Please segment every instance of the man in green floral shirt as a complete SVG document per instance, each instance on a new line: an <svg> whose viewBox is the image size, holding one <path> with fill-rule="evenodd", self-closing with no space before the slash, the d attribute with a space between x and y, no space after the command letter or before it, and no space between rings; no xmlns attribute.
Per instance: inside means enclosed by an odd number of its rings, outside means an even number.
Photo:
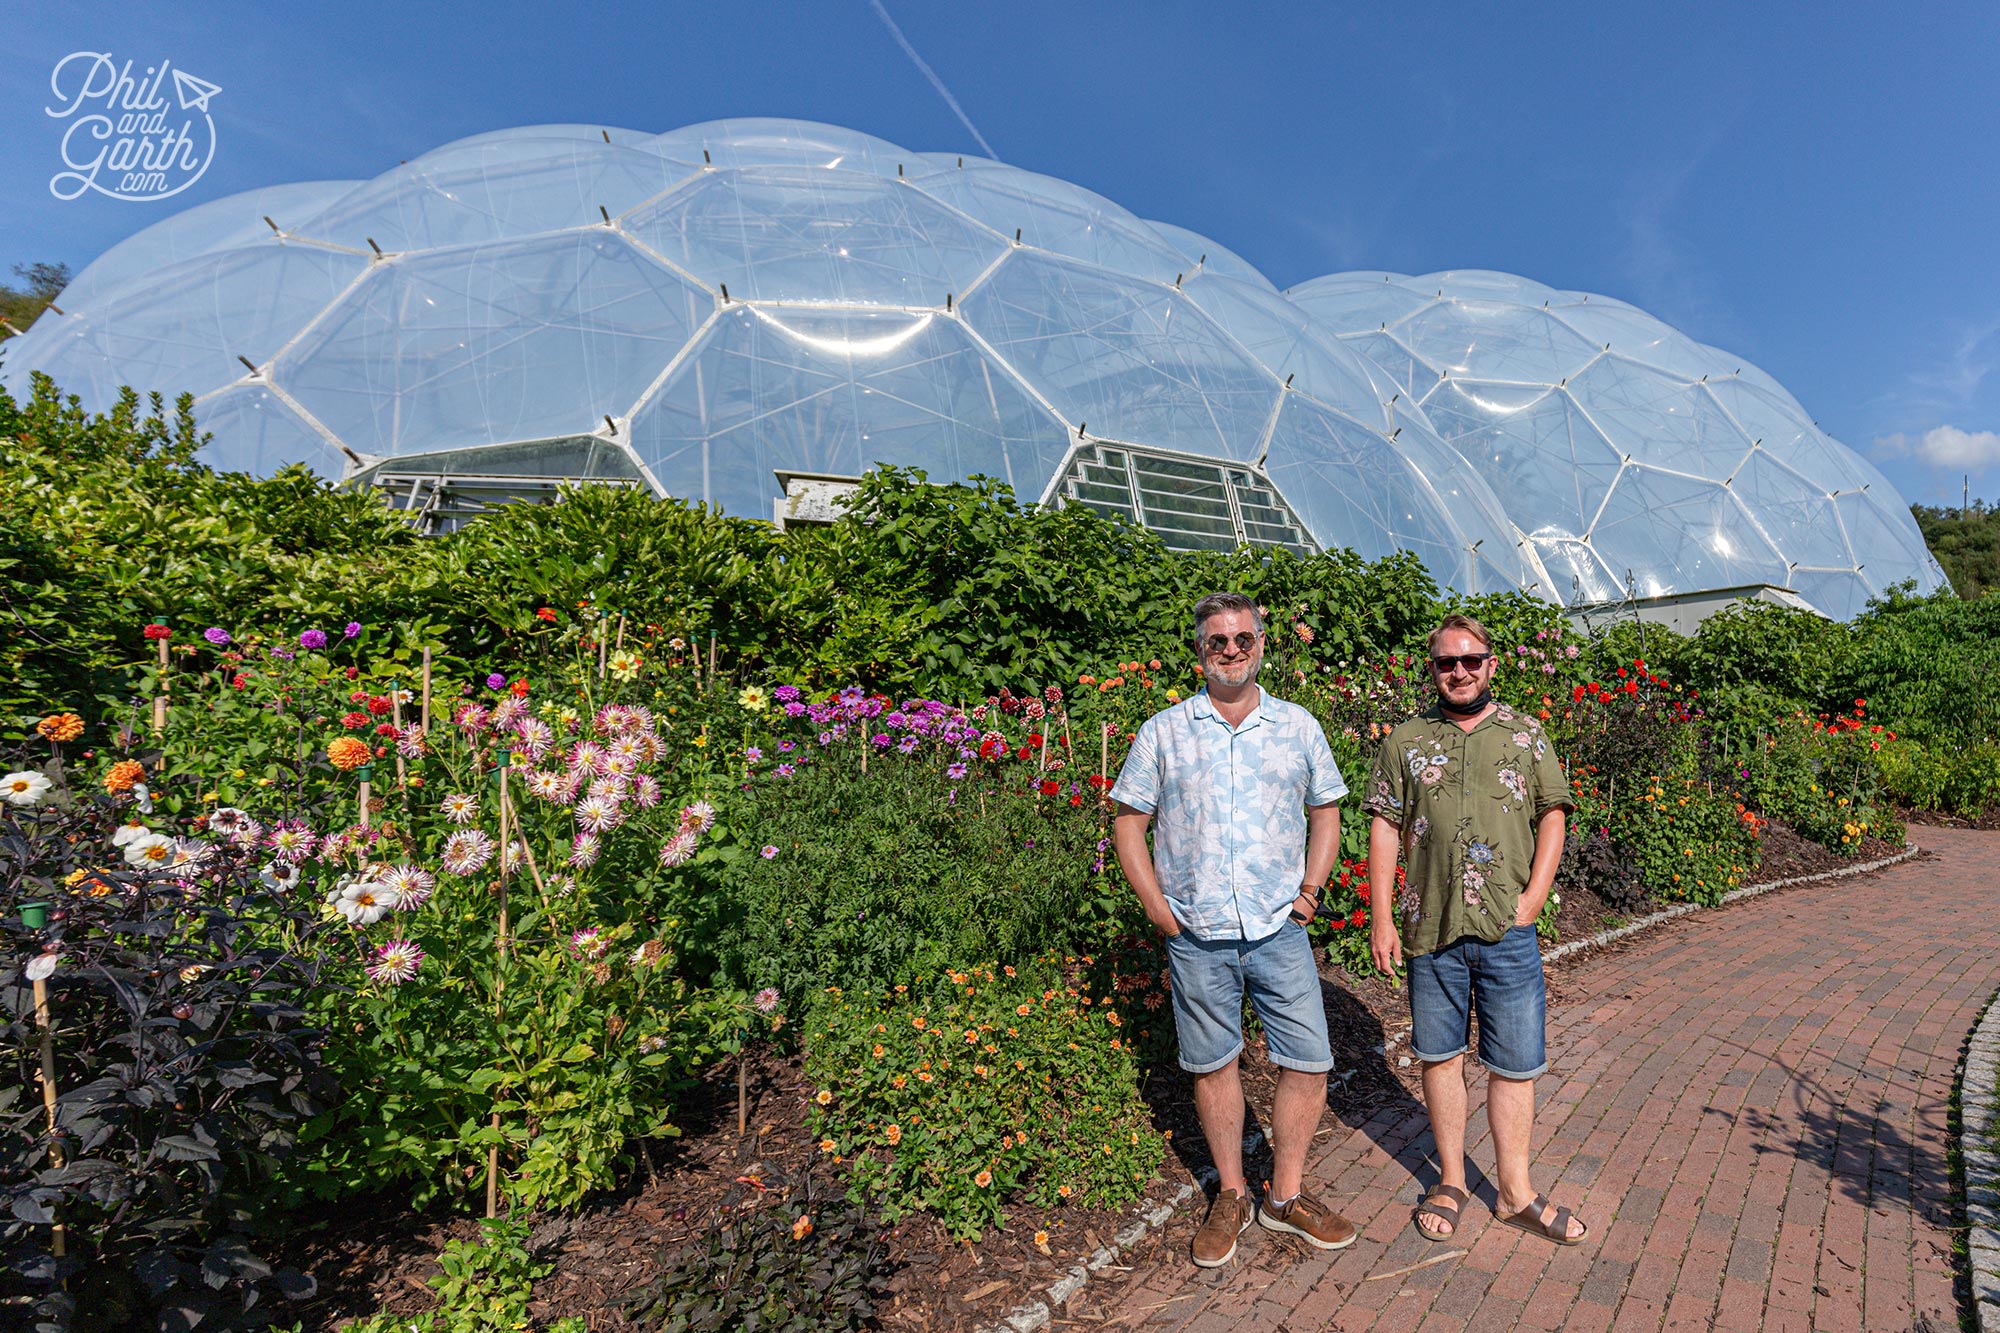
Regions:
<svg viewBox="0 0 2000 1333"><path fill-rule="evenodd" d="M1499 1220L1565 1245L1581 1241L1588 1230L1567 1208L1556 1208L1530 1184L1529 1146L1533 1124L1534 1079L1545 1070L1546 996L1535 924L1552 889L1571 802L1566 777L1537 721L1493 701L1489 688L1496 666L1489 632L1471 617L1453 615L1430 636L1429 657L1439 699L1431 708L1395 727L1382 743L1361 806L1370 817L1371 943L1376 966L1387 973L1408 956L1414 1051L1423 1064L1424 1093L1438 1154L1440 1180L1418 1209L1414 1224L1431 1241L1452 1236L1467 1198L1464 1149L1467 1102L1463 1065L1474 1011L1480 1020L1479 1058L1488 1070L1488 1109L1497 1157ZM1399 852L1406 862L1406 886L1398 898L1394 874Z"/></svg>

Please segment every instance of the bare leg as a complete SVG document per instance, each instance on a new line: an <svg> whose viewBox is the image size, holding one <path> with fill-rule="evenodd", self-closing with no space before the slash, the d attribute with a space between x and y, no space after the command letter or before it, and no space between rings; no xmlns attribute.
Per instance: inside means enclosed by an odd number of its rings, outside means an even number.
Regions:
<svg viewBox="0 0 2000 1333"><path fill-rule="evenodd" d="M1531 1206L1537 1194L1530 1180L1530 1145L1534 1113L1534 1080L1509 1079L1488 1072L1488 1114L1494 1140L1497 1166L1499 1216L1506 1217ZM1567 1235L1581 1235L1585 1227L1572 1216ZM1552 1205L1542 1213L1543 1221L1552 1221L1556 1211Z"/></svg>
<svg viewBox="0 0 2000 1333"><path fill-rule="evenodd" d="M1242 1141L1244 1118L1244 1104L1239 1073L1240 1060L1232 1060L1227 1066L1209 1073L1194 1075L1194 1087L1197 1115L1219 1177L1219 1189L1234 1190L1246 1200L1249 1196L1244 1180L1242 1164Z"/></svg>
<svg viewBox="0 0 2000 1333"><path fill-rule="evenodd" d="M1463 1058L1462 1054L1443 1061L1424 1063L1422 1075L1425 1101L1435 1143L1441 1183L1465 1190L1465 1134L1467 1115L1467 1097L1463 1072ZM1450 1235L1454 1228L1431 1215L1420 1215L1418 1225L1428 1234L1438 1236Z"/></svg>
<svg viewBox="0 0 2000 1333"><path fill-rule="evenodd" d="M1300 1192L1305 1158L1324 1111L1326 1100L1327 1075L1280 1067L1273 1108L1273 1167L1270 1195L1277 1199L1289 1199Z"/></svg>

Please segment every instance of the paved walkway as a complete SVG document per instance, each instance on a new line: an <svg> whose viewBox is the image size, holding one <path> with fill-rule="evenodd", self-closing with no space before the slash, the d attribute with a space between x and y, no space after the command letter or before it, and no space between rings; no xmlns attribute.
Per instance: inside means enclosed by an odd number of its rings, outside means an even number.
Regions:
<svg viewBox="0 0 2000 1333"><path fill-rule="evenodd" d="M1307 1178L1363 1230L1348 1251L1300 1255L1295 1243L1252 1227L1233 1266L1208 1275L1179 1262L1192 1223L1176 1224L1159 1267L1134 1277L1104 1313L1126 1327L1222 1330L1866 1330L1957 1329L1951 1273L1945 1114L1961 1044L2000 977L2000 834L1919 828L1913 838L1939 854L1863 877L1785 891L1663 925L1618 948L1563 968L1535 1137L1538 1186L1592 1224L1592 1239L1566 1250L1490 1222L1493 1186L1479 1177L1456 1239L1436 1246L1415 1235L1409 1221L1422 1181L1435 1180L1426 1123L1414 1102L1328 1137ZM1481 1110L1468 1130L1472 1163L1490 1167L1493 1152ZM1395 1276L1385 1276L1453 1248L1463 1255Z"/></svg>

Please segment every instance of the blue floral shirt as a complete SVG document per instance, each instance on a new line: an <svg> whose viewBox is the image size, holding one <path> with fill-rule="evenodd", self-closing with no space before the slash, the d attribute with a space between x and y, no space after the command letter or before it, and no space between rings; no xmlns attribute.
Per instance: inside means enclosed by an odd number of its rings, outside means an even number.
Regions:
<svg viewBox="0 0 2000 1333"><path fill-rule="evenodd" d="M1149 718L1139 730L1110 795L1125 806L1153 815L1153 858L1159 881L1177 919L1199 939L1262 939L1281 929L1304 881L1308 837L1307 806L1335 805L1348 790L1320 724L1307 710L1260 689L1258 705L1234 728L1220 717L1205 690Z"/></svg>

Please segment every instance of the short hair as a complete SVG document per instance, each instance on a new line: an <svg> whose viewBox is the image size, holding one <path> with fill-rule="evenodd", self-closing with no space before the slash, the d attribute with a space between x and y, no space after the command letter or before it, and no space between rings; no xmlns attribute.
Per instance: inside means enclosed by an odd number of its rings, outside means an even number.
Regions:
<svg viewBox="0 0 2000 1333"><path fill-rule="evenodd" d="M1264 629L1262 614L1254 601L1241 593L1231 592L1216 592L1203 597L1196 604L1193 611L1193 638L1198 647L1206 621L1213 616L1227 612L1246 612L1251 615L1259 633Z"/></svg>
<svg viewBox="0 0 2000 1333"><path fill-rule="evenodd" d="M1448 631L1461 631L1472 635L1489 653L1492 648L1492 636L1483 624L1471 615L1453 614L1447 616L1427 638L1427 652L1434 655L1436 639Z"/></svg>

